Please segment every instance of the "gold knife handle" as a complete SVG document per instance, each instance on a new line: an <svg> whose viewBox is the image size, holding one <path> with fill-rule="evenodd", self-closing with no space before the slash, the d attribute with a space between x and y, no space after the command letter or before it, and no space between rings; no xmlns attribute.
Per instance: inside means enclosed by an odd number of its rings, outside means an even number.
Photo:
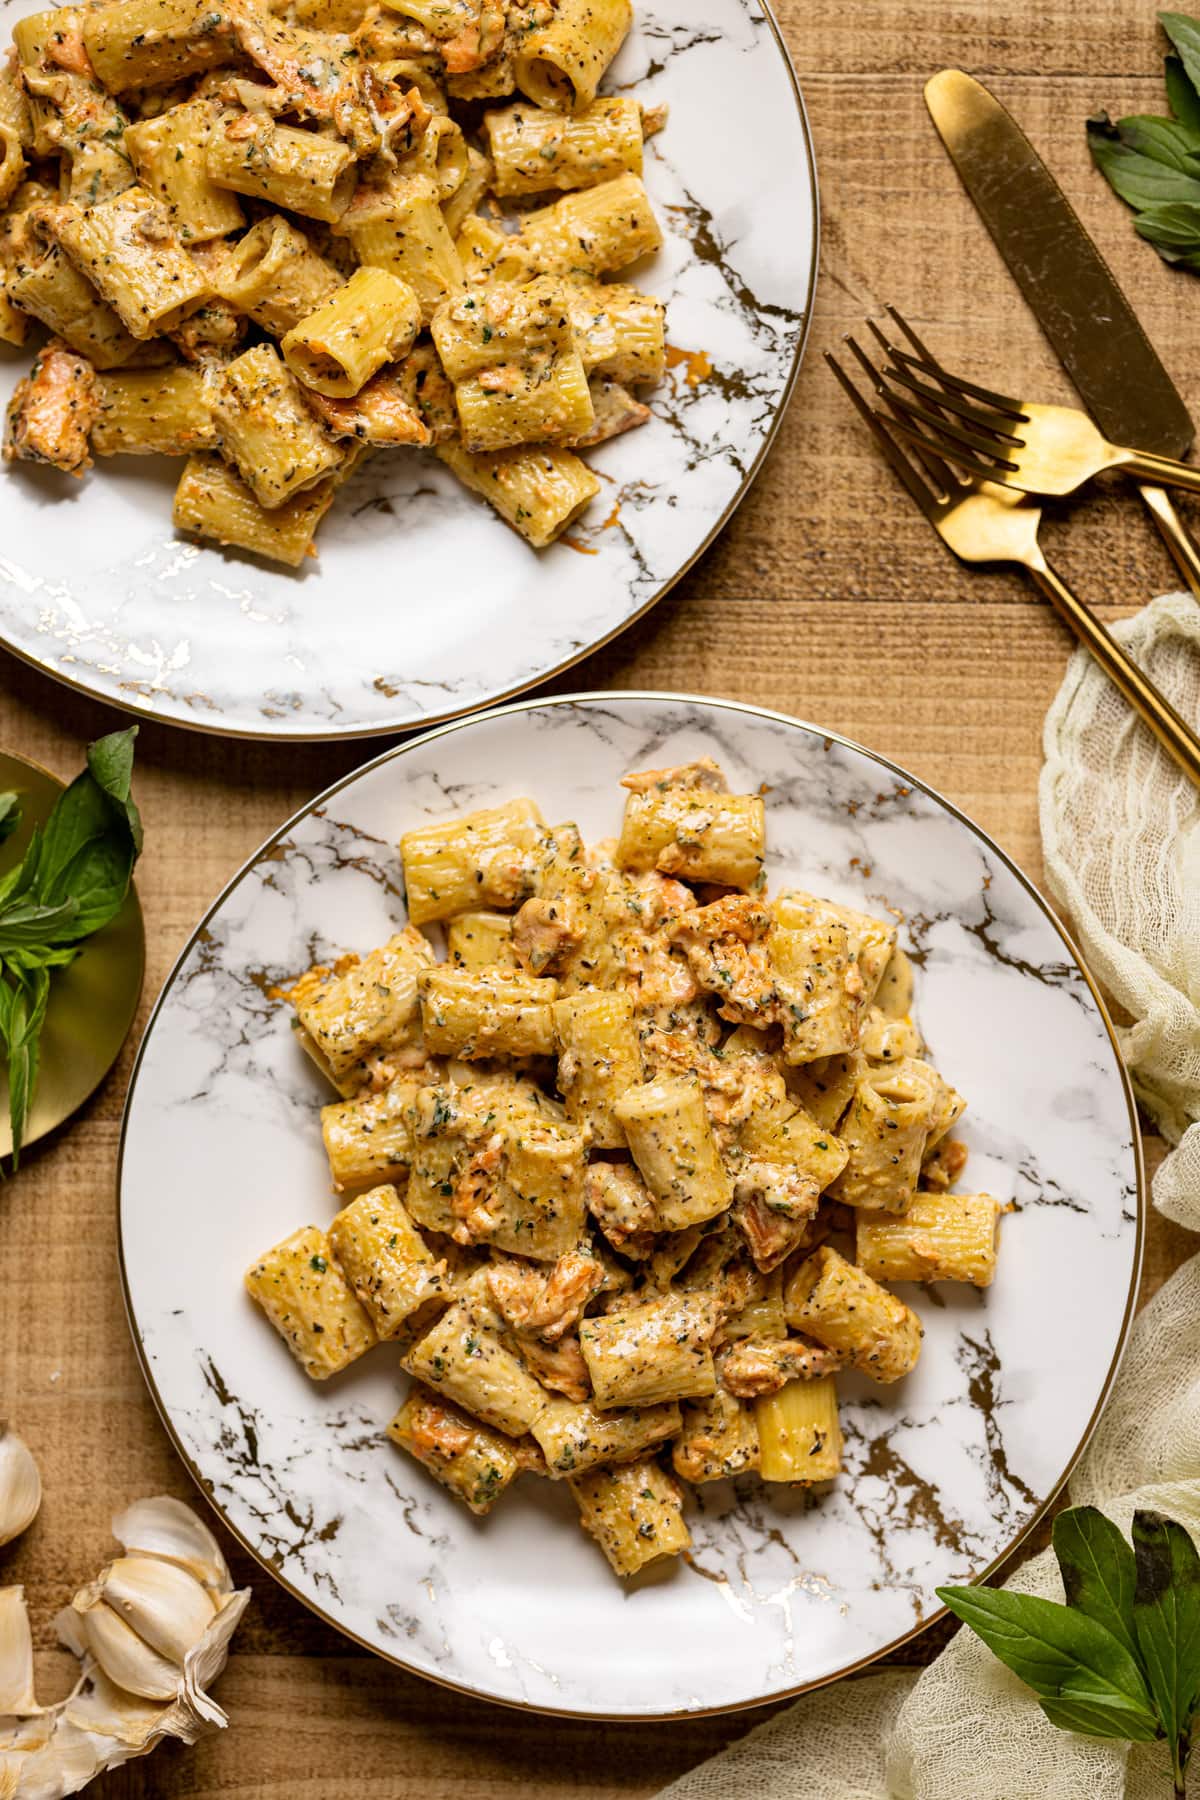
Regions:
<svg viewBox="0 0 1200 1800"><path fill-rule="evenodd" d="M1200 738L1092 612L1073 593L1039 553L1026 564L1037 584L1163 746L1196 786L1200 788Z"/></svg>
<svg viewBox="0 0 1200 1800"><path fill-rule="evenodd" d="M1196 598L1200 601L1200 553L1165 489L1156 484L1144 483L1140 485L1140 493L1178 567Z"/></svg>

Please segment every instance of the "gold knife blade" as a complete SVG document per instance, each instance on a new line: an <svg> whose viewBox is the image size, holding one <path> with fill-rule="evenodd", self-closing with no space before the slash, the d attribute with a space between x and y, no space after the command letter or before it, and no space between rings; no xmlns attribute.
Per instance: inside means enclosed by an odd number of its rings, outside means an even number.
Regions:
<svg viewBox="0 0 1200 1800"><path fill-rule="evenodd" d="M1116 281L1060 187L1010 113L983 85L960 70L947 69L930 79L924 92L934 123L977 210L1093 418L1109 440L1181 458L1193 442L1194 427L1188 410ZM1185 575L1200 598L1200 557L1164 490L1147 485L1142 494Z"/></svg>

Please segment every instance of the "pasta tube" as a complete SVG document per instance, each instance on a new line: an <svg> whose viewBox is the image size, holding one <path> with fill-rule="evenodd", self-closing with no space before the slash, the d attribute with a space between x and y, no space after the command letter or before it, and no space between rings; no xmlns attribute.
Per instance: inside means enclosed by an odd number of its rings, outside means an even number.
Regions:
<svg viewBox="0 0 1200 1800"><path fill-rule="evenodd" d="M651 1447L675 1436L681 1428L680 1408L674 1403L604 1412L591 1403L552 1398L530 1432L544 1453L550 1477L576 1476L594 1467L628 1461L647 1452Z"/></svg>
<svg viewBox="0 0 1200 1800"><path fill-rule="evenodd" d="M580 1322L580 1341L598 1408L645 1406L713 1394L716 1386L711 1344L719 1316L716 1304L709 1296L670 1293L660 1298Z"/></svg>
<svg viewBox="0 0 1200 1800"><path fill-rule="evenodd" d="M632 386L659 383L666 373L665 310L662 301L630 286L581 278L567 281L564 290L577 345L584 367L589 373Z"/></svg>
<svg viewBox="0 0 1200 1800"><path fill-rule="evenodd" d="M111 307L100 296L93 284L75 267L59 244L51 244L42 258L23 266L6 287L13 302L103 371L125 365L140 346Z"/></svg>
<svg viewBox="0 0 1200 1800"><path fill-rule="evenodd" d="M536 548L546 548L572 524L600 491L600 480L570 450L550 448L524 448L477 455L449 442L438 446L437 454L463 484L487 500L503 519Z"/></svg>
<svg viewBox="0 0 1200 1800"><path fill-rule="evenodd" d="M88 8L83 15L83 40L92 67L103 86L115 94L169 84L237 59L234 16L214 0L111 0L105 4Z"/></svg>
<svg viewBox="0 0 1200 1800"><path fill-rule="evenodd" d="M763 1481L809 1485L832 1479L840 1472L843 1442L839 1419L835 1376L829 1375L792 1381L774 1393L759 1397L753 1404L760 1445L760 1471Z"/></svg>
<svg viewBox="0 0 1200 1800"><path fill-rule="evenodd" d="M322 1133L334 1188L338 1192L400 1177L414 1157L411 1109L416 1093L416 1084L399 1082L378 1093L321 1108Z"/></svg>
<svg viewBox="0 0 1200 1800"><path fill-rule="evenodd" d="M282 353L293 373L307 386L334 398L352 397L388 362L403 357L411 349L420 327L420 306L410 286L383 269L360 268L314 312L291 329L281 342Z"/></svg>
<svg viewBox="0 0 1200 1800"><path fill-rule="evenodd" d="M557 993L557 982L513 972L491 970L469 971L442 964L425 970L418 979L425 1044L431 1054L456 1056L468 1059L498 1057L509 1059L551 1054L555 1045L552 1005Z"/></svg>
<svg viewBox="0 0 1200 1800"><path fill-rule="evenodd" d="M758 1467L760 1458L759 1437L754 1411L719 1386L710 1398L686 1402L682 1410L682 1428L672 1447L672 1462L677 1476L696 1484L732 1477Z"/></svg>
<svg viewBox="0 0 1200 1800"><path fill-rule="evenodd" d="M846 1355L849 1365L878 1381L888 1383L901 1379L916 1365L920 1352L922 1329L917 1315L867 1274L826 1245L803 1262L788 1281L785 1297L786 1320L794 1330Z"/></svg>
<svg viewBox="0 0 1200 1800"><path fill-rule="evenodd" d="M241 229L245 221L241 207L231 193L213 183L206 170L205 151L220 118L220 107L213 101L193 100L127 127L123 141L141 184L164 204L184 244L218 239Z"/></svg>
<svg viewBox="0 0 1200 1800"><path fill-rule="evenodd" d="M626 174L587 189L580 190L524 217L518 244L532 272L595 276L619 270L662 248L662 233L639 176Z"/></svg>
<svg viewBox="0 0 1200 1800"><path fill-rule="evenodd" d="M723 1167L699 1082L686 1078L670 1078L646 1083L626 1090L613 1105L614 1116L625 1131L632 1155L657 1204L659 1230L676 1231L705 1221L728 1209L733 1196L730 1178Z"/></svg>
<svg viewBox="0 0 1200 1800"><path fill-rule="evenodd" d="M595 100L599 84L629 31L632 20L631 0L560 0L553 10L521 38L515 61L516 86L539 106L559 111L584 112Z"/></svg>
<svg viewBox="0 0 1200 1800"><path fill-rule="evenodd" d="M405 281L418 296L423 324L428 324L439 306L463 287L463 269L442 211L437 184L427 173L400 175L378 194L356 202L345 223L356 257L367 266L383 268Z"/></svg>
<svg viewBox="0 0 1200 1800"><path fill-rule="evenodd" d="M175 528L202 538L249 552L297 568L313 550L314 532L334 498L335 485L332 480L311 488L267 512L249 489L217 454L200 454L189 457L175 494L173 513Z"/></svg>
<svg viewBox="0 0 1200 1800"><path fill-rule="evenodd" d="M388 1054L412 1050L421 1043L417 975L434 961L429 942L411 926L363 958L353 957L337 974L322 968L311 971L292 987L291 996L305 1048L344 1097L351 1097L376 1076Z"/></svg>
<svg viewBox="0 0 1200 1800"><path fill-rule="evenodd" d="M214 402L224 452L263 508L277 508L331 474L343 463L344 453L319 425L303 402L298 384L272 345L261 344L246 351L226 367Z"/></svg>
<svg viewBox="0 0 1200 1800"><path fill-rule="evenodd" d="M218 438L211 403L211 380L195 366L175 365L160 369L105 374L98 382L99 415L91 436L92 450L98 457L125 454L187 455L214 447Z"/></svg>
<svg viewBox="0 0 1200 1800"><path fill-rule="evenodd" d="M268 201L309 218L334 224L343 216L354 190L356 175L353 152L342 140L280 124L265 113L244 113L226 120L208 139L205 156L208 178L217 187Z"/></svg>
<svg viewBox="0 0 1200 1800"><path fill-rule="evenodd" d="M535 850L545 823L534 801L523 798L467 814L448 823L419 827L404 834L400 841L409 916L415 925L446 919L480 906L512 907L532 893L536 874Z"/></svg>
<svg viewBox="0 0 1200 1800"><path fill-rule="evenodd" d="M905 1213L914 1196L938 1096L925 1075L926 1065L909 1060L893 1066L869 1067L838 1130L848 1154L847 1164L830 1189L832 1195L846 1204L866 1210Z"/></svg>
<svg viewBox="0 0 1200 1800"><path fill-rule="evenodd" d="M508 915L496 912L481 911L461 914L449 922L446 929L448 960L453 966L474 971L498 968L514 970L519 966L512 945L513 919Z"/></svg>
<svg viewBox="0 0 1200 1800"><path fill-rule="evenodd" d="M395 1337L411 1314L443 1289L440 1267L409 1217L394 1186L384 1184L358 1197L336 1215L329 1228L330 1251L381 1341Z"/></svg>
<svg viewBox="0 0 1200 1800"><path fill-rule="evenodd" d="M641 107L631 98L601 98L576 116L518 103L504 109L484 112L482 127L495 170L492 186L497 194L504 197L540 194L550 189L569 190L592 186L626 172L642 175L643 151Z"/></svg>
<svg viewBox="0 0 1200 1800"><path fill-rule="evenodd" d="M529 1431L550 1401L547 1393L468 1303L459 1302L450 1307L401 1359L410 1373L494 1429L516 1438Z"/></svg>
<svg viewBox="0 0 1200 1800"><path fill-rule="evenodd" d="M558 1052L558 1087L565 1100L568 1117L588 1129L591 1144L597 1148L624 1148L626 1133L616 1114L615 1105L625 1091L642 1082L642 1062L631 998L626 994L587 989L555 1001L553 1009L555 1036Z"/></svg>
<svg viewBox="0 0 1200 1800"><path fill-rule="evenodd" d="M409 1396L387 1428L388 1437L412 1456L477 1515L486 1515L521 1470L521 1462L509 1439L489 1429L424 1387L415 1384Z"/></svg>
<svg viewBox="0 0 1200 1800"><path fill-rule="evenodd" d="M55 215L54 230L65 251L110 304L134 338L143 340L170 330L211 294L202 273L184 251L166 208L142 187L132 187L114 197L89 208L63 207Z"/></svg>
<svg viewBox="0 0 1200 1800"><path fill-rule="evenodd" d="M989 1194L964 1195L918 1192L903 1217L860 1212L857 1219L856 1259L864 1271L877 1280L929 1282L948 1280L966 1282L981 1288L990 1285L995 1275L997 1251L997 1224L1004 1205Z"/></svg>
<svg viewBox="0 0 1200 1800"><path fill-rule="evenodd" d="M569 1482L579 1508L582 1528L597 1542L615 1573L628 1577L661 1557L679 1555L690 1546L691 1537L683 1518L682 1495L677 1483L651 1458L611 1468L593 1469Z"/></svg>
<svg viewBox="0 0 1200 1800"><path fill-rule="evenodd" d="M675 784L657 779L657 770L625 778L624 784L629 790L616 857L619 867L640 873L655 869L684 880L748 889L759 880L765 861L765 810L762 798L755 795L732 795L708 786Z"/></svg>
<svg viewBox="0 0 1200 1800"><path fill-rule="evenodd" d="M342 278L336 269L318 253L297 226L277 215L259 221L234 245L213 276L216 293L274 335L282 337L342 285Z"/></svg>
<svg viewBox="0 0 1200 1800"><path fill-rule="evenodd" d="M333 1261L328 1237L315 1226L300 1229L256 1262L245 1275L245 1286L284 1340L303 1369L313 1380L323 1380L348 1366L377 1341L369 1318Z"/></svg>

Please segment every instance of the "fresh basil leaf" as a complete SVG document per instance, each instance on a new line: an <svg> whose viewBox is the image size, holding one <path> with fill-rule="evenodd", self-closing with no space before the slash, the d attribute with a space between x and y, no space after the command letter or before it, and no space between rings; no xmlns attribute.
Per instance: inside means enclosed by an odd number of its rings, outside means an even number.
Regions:
<svg viewBox="0 0 1200 1800"><path fill-rule="evenodd" d="M1087 1615L1043 1598L984 1588L950 1587L937 1590L939 1598L986 1643L995 1655L1042 1697L1101 1705L1123 1714L1130 1729L1156 1723L1153 1705L1138 1663L1112 1634Z"/></svg>
<svg viewBox="0 0 1200 1800"><path fill-rule="evenodd" d="M1143 1718L1140 1714L1133 1717L1128 1710L1090 1702L1041 1697L1038 1704L1050 1722L1060 1728L1095 1737L1137 1741L1152 1741L1161 1735L1157 1723Z"/></svg>
<svg viewBox="0 0 1200 1800"><path fill-rule="evenodd" d="M50 947L43 945L32 947L14 946L3 951L2 963L18 974L31 973L39 968L49 969L67 966L77 958L83 946L76 944Z"/></svg>
<svg viewBox="0 0 1200 1800"><path fill-rule="evenodd" d="M127 834L122 830L122 842L109 837L91 840L82 846L60 875L55 887L68 894L76 914L67 929L48 941L77 941L91 935L112 919L123 903L132 873L134 853ZM3 930L4 918L0 915L0 934Z"/></svg>
<svg viewBox="0 0 1200 1800"><path fill-rule="evenodd" d="M40 825L35 825L22 860L0 880L0 909L29 891L35 883L40 862L42 839Z"/></svg>
<svg viewBox="0 0 1200 1800"><path fill-rule="evenodd" d="M1169 12L1160 12L1157 19L1180 58L1188 77L1196 88L1200 91L1200 21L1187 15Z"/></svg>
<svg viewBox="0 0 1200 1800"><path fill-rule="evenodd" d="M1175 1743L1186 1730L1200 1690L1200 1557L1188 1532L1181 1525L1151 1510L1134 1513L1132 1531L1136 1569L1133 1617L1141 1658L1168 1742Z"/></svg>
<svg viewBox="0 0 1200 1800"><path fill-rule="evenodd" d="M1135 1560L1133 1550L1117 1526L1095 1507L1085 1506L1064 1510L1054 1521L1052 1541L1061 1572L1068 1605L1086 1614L1116 1637L1136 1661L1139 1654L1134 1626L1133 1605L1135 1582Z"/></svg>
<svg viewBox="0 0 1200 1800"><path fill-rule="evenodd" d="M1164 73L1168 99L1173 114L1182 123L1200 134L1200 96L1188 76L1180 57L1169 54L1164 60Z"/></svg>
<svg viewBox="0 0 1200 1800"><path fill-rule="evenodd" d="M1200 150L1200 135L1188 126L1174 119L1151 115L1131 115L1118 120L1115 128L1122 143L1128 148L1183 174L1195 175L1196 171L1193 159Z"/></svg>
<svg viewBox="0 0 1200 1800"><path fill-rule="evenodd" d="M45 825L37 879L38 896L47 903L66 897L65 873L72 861L88 843L96 839L103 839L113 824L111 802L86 769L59 796Z"/></svg>
<svg viewBox="0 0 1200 1800"><path fill-rule="evenodd" d="M135 742L140 728L133 726L123 731L114 733L92 743L87 752L88 769L96 783L123 815L129 830L135 855L140 854L143 844L143 830L139 811L132 799L131 786ZM1195 148L1200 149L1200 137Z"/></svg>
<svg viewBox="0 0 1200 1800"><path fill-rule="evenodd" d="M18 1168L25 1127L38 1073L40 1035L45 1016L49 990L49 975L43 968L20 978L7 1010L7 1049L13 1170Z"/></svg>
<svg viewBox="0 0 1200 1800"><path fill-rule="evenodd" d="M1156 246L1183 256L1200 253L1200 204L1177 203L1149 207L1139 213L1133 224L1138 234Z"/></svg>
<svg viewBox="0 0 1200 1800"><path fill-rule="evenodd" d="M1178 202L1200 202L1200 168L1187 173L1133 149L1121 141L1117 130L1104 114L1087 122L1087 140L1094 161L1119 197L1131 206L1138 209Z"/></svg>
<svg viewBox="0 0 1200 1800"><path fill-rule="evenodd" d="M20 795L13 791L0 792L0 844L4 843L19 828L21 821Z"/></svg>
<svg viewBox="0 0 1200 1800"><path fill-rule="evenodd" d="M49 946L69 936L74 930L79 910L73 899L53 905L44 905L32 900L21 899L9 906L0 917L0 957L5 956L9 949Z"/></svg>

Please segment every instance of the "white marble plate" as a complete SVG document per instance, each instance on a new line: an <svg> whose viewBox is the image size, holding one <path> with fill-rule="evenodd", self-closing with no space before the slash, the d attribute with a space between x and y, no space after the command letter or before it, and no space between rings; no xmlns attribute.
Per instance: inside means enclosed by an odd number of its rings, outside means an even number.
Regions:
<svg viewBox="0 0 1200 1800"><path fill-rule="evenodd" d="M765 456L799 367L817 272L817 200L812 150L802 100L778 28L762 0L637 0L635 25L606 86L670 105L668 129L648 144L645 182L667 236L663 251L630 273L636 284L666 299L670 345L708 356L711 372L683 358L654 397L651 423L589 455L603 490L571 537L579 546L533 552L431 457L403 452L375 456L348 485L319 533L320 558L298 574L174 537L169 514L179 463L161 458L107 458L82 481L25 465L0 470L0 643L62 680L137 713L196 728L266 738L340 738L417 728L513 695L577 660L633 621L685 572L730 517ZM0 348L0 399L4 402L30 357ZM0 0L0 39L20 15L35 10L40 0Z"/></svg>
<svg viewBox="0 0 1200 1800"><path fill-rule="evenodd" d="M120 1230L129 1309L151 1389L183 1458L229 1526L299 1598L340 1628L404 1667L503 1702L588 1714L653 1715L750 1705L835 1676L878 1655L938 1613L934 1586L982 1576L1038 1518L1084 1443L1114 1372L1130 1314L1140 1255L1139 1163L1131 1102L1102 1006L1047 907L1002 852L945 802L872 753L778 715L674 696L598 695L520 704L431 733L366 766L285 825L220 897L180 961L157 1006L131 1084L121 1151ZM695 1558L623 1587L579 1529L568 1493L524 1478L487 1521L476 1520L380 1436L402 1392L395 1350L382 1347L330 1384L315 1388L276 1341L240 1287L243 1268L302 1222L326 1222L334 1213L315 1109L326 1096L269 989L310 962L377 943L404 919L397 836L422 821L531 791L551 818L575 817L588 839L614 832L621 813L620 774L711 752L740 789L767 783L770 874L862 906L897 908L917 971L917 1008L934 1057L968 1098L969 1182L1013 1201L994 1287L913 1292L928 1329L919 1369L897 1389L846 1385L847 1473L820 1499L718 1483L688 1502Z"/></svg>

